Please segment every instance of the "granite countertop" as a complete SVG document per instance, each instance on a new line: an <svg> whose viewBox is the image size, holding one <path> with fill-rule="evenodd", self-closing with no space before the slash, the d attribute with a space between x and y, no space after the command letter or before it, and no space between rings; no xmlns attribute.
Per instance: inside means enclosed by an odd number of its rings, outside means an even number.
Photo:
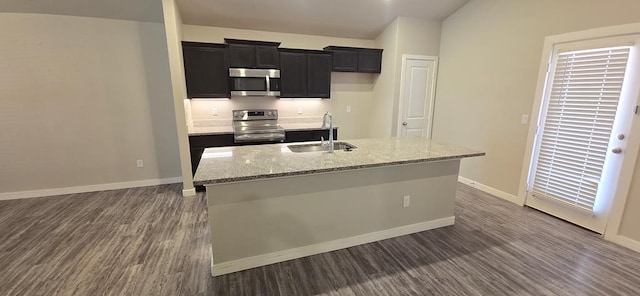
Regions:
<svg viewBox="0 0 640 296"><path fill-rule="evenodd" d="M233 126L195 126L193 127L189 127L188 132L189 136L213 135L228 134L233 134L234 132ZM321 130L321 124L309 123L283 123L279 125L287 131L293 131L316 130ZM334 128L338 128L338 127L334 125Z"/></svg>
<svg viewBox="0 0 640 296"><path fill-rule="evenodd" d="M313 143L319 142L294 143L208 148L204 151L201 161L194 177L194 185L201 185L273 178L308 174L404 164L429 162L458 159L469 157L483 156L485 153L445 143L432 141L422 138L381 138L377 139L364 139L342 140L358 147L349 152L338 150L331 154L326 152L315 152L293 153L286 146Z"/></svg>

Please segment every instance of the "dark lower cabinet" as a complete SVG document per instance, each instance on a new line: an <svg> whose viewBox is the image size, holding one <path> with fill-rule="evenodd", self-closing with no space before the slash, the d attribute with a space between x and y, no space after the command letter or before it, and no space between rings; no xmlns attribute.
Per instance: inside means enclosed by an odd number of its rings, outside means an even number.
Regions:
<svg viewBox="0 0 640 296"><path fill-rule="evenodd" d="M215 44L191 42L182 42L185 74L187 93L188 98L226 98L230 97L230 93L228 73L228 58L226 45L222 44Z"/></svg>
<svg viewBox="0 0 640 296"><path fill-rule="evenodd" d="M331 80L331 68L332 62L330 53L323 51L288 49L281 49L280 53L281 97L286 98L330 98Z"/></svg>
<svg viewBox="0 0 640 296"><path fill-rule="evenodd" d="M211 135L189 136L190 151L191 155L192 173L194 175L200 162L203 153L206 148L232 146L241 146L242 144L234 143L234 134L221 134L219 135ZM320 141L321 137L328 141L329 135L328 129L317 129L319 130L286 131L285 142L287 143L313 141ZM338 134L337 128L333 128L334 140L337 140ZM261 143L252 143L250 144L244 144L245 145L255 145ZM271 143L262 143L265 144L273 144Z"/></svg>
<svg viewBox="0 0 640 296"><path fill-rule="evenodd" d="M237 146L239 144L234 143L234 134L221 134L219 135L209 135L193 136L189 136L189 140L191 156L192 172L193 176L195 174L203 153L206 148L215 147L233 146Z"/></svg>
<svg viewBox="0 0 640 296"><path fill-rule="evenodd" d="M328 141L329 137L329 133L328 129L320 129L316 130L292 131L286 131L285 142L289 143L296 142L319 141L323 138ZM337 128L334 128L333 131L334 136L334 140L338 140L338 132Z"/></svg>

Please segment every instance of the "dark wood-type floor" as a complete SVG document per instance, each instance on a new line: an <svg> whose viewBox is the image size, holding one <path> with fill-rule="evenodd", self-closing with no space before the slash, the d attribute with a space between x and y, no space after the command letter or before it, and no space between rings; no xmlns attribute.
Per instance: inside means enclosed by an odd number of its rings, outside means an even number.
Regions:
<svg viewBox="0 0 640 296"><path fill-rule="evenodd" d="M213 278L209 274L210 254L206 202L202 193L195 198L180 198L178 185L152 187L0 202L0 295L603 295L640 295L640 257L637 253L604 241L598 235L528 208L523 208L463 185L459 185L456 211L457 225Z"/></svg>

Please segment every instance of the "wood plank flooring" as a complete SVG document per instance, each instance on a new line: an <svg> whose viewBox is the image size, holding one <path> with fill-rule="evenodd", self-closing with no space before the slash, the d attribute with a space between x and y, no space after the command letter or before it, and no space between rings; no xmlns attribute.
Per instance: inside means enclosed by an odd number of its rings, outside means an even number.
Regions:
<svg viewBox="0 0 640 296"><path fill-rule="evenodd" d="M194 198L181 198L179 185L171 185L0 202L0 295L640 295L640 254L604 241L596 234L528 208L522 208L459 183L457 198L456 225L254 269L214 278L210 277L210 240L207 228L207 207L203 193Z"/></svg>

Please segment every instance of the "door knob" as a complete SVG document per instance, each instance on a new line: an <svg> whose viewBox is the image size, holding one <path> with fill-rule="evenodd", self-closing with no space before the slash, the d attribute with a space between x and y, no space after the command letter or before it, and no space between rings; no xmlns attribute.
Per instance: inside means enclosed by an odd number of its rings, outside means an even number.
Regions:
<svg viewBox="0 0 640 296"><path fill-rule="evenodd" d="M407 122L403 122L402 124L403 126L407 126L409 124Z"/></svg>
<svg viewBox="0 0 640 296"><path fill-rule="evenodd" d="M618 154L622 153L622 149L620 148L616 148L612 149L612 151L614 154Z"/></svg>

